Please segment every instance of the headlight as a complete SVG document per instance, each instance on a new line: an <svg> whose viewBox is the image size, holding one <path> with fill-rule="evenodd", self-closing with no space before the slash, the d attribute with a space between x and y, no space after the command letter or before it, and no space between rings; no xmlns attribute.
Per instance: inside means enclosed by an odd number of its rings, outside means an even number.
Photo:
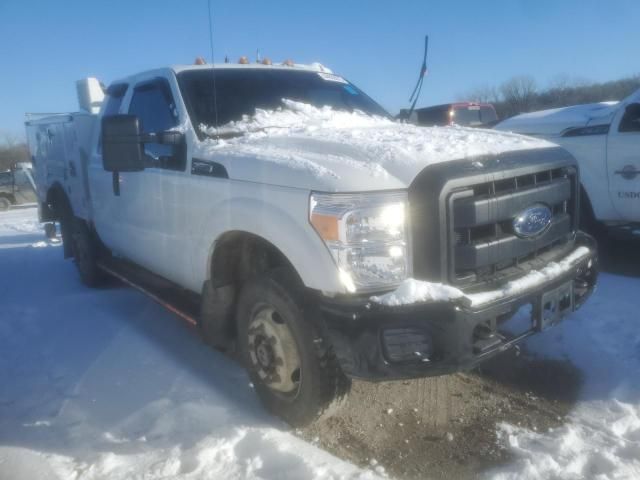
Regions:
<svg viewBox="0 0 640 480"><path fill-rule="evenodd" d="M371 291L392 287L400 283L410 275L411 262L407 228L408 201L406 192L390 192L392 193L338 194L312 193L310 200L310 221L331 252L339 269L342 282L349 291Z"/></svg>

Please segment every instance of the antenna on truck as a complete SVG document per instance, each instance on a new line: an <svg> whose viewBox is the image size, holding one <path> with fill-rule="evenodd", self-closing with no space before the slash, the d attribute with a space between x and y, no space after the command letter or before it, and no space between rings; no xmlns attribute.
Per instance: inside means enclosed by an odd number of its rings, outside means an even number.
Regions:
<svg viewBox="0 0 640 480"><path fill-rule="evenodd" d="M409 119L414 111L416 104L420 95L424 79L427 73L427 61L428 45L429 37L427 34L425 37L425 44L424 49L423 60L419 75L418 80L410 97L409 102L412 102L411 106L409 110L406 118Z"/></svg>
<svg viewBox="0 0 640 480"><path fill-rule="evenodd" d="M211 66L213 85L213 101L215 124L214 126L217 130L218 126L218 120L217 97L216 83L214 52L213 29L213 20L212 15L211 0L208 0L208 8L209 30L210 41L211 57Z"/></svg>

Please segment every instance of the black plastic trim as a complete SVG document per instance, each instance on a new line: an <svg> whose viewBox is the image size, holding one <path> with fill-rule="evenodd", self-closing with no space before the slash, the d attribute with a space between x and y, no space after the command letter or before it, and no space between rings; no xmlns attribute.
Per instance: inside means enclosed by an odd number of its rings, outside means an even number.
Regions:
<svg viewBox="0 0 640 480"><path fill-rule="evenodd" d="M433 164L425 168L414 180L409 188L410 219L412 227L413 261L413 274L416 279L449 283L449 272L453 272L452 246L449 241L453 236L454 225L449 217L450 201L465 196L469 186L543 171L567 167L574 171L577 178L578 167L574 158L565 150L559 147L507 152L503 154L472 157L468 159ZM571 197L577 199L577 193ZM579 211L577 203L575 212Z"/></svg>
<svg viewBox="0 0 640 480"><path fill-rule="evenodd" d="M518 237L513 234L494 241L476 244L455 246L455 265L457 270L474 269L522 257L532 251L539 250L547 246L569 234L571 230L571 218L567 213L556 216L547 230L537 237L528 239Z"/></svg>
<svg viewBox="0 0 640 480"><path fill-rule="evenodd" d="M566 272L553 280L520 294L501 298L491 303L475 307L460 301L425 303L393 307L376 304L364 296L358 299L349 297L322 298L319 304L324 328L342 369L347 376L372 381L381 381L442 375L472 369L483 361L512 346L540 330L539 325L531 325L529 329L512 336L498 336L497 340L478 349L479 342L474 335L478 326L505 321L522 307L530 304L534 309L547 294L573 281L574 297L574 309L579 308L589 297L595 288L598 273L596 244L592 237L579 232L575 244L590 247L591 253ZM412 362L397 362L391 358L385 348L383 335L385 329L405 329L426 334L431 341L429 361L417 358Z"/></svg>
<svg viewBox="0 0 640 480"><path fill-rule="evenodd" d="M542 185L532 188L520 190L493 198L477 199L479 198L459 199L454 206L454 228L475 226L503 221L512 218L526 208L537 202L552 206L569 199L571 195L571 181L564 177L546 185Z"/></svg>
<svg viewBox="0 0 640 480"><path fill-rule="evenodd" d="M610 128L610 124L601 124L599 125L594 125L582 127L572 128L563 131L561 136L564 137L591 136L596 135L605 135L609 133Z"/></svg>
<svg viewBox="0 0 640 480"><path fill-rule="evenodd" d="M191 166L191 173L194 175L207 176L217 178L228 179L229 177L228 173L224 165L214 161L193 158Z"/></svg>

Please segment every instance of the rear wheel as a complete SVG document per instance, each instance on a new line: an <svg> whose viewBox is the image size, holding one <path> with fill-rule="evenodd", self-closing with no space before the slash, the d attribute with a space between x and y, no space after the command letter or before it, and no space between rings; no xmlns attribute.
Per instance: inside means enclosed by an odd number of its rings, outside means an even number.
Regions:
<svg viewBox="0 0 640 480"><path fill-rule="evenodd" d="M71 236L72 238L72 247L74 260L78 269L82 282L86 285L92 287L98 286L104 278L104 273L98 268L99 249L99 245L85 221L74 217Z"/></svg>
<svg viewBox="0 0 640 480"><path fill-rule="evenodd" d="M44 225L44 229L45 235L48 239L52 239L56 238L57 234L56 226L54 222L49 222Z"/></svg>
<svg viewBox="0 0 640 480"><path fill-rule="evenodd" d="M311 318L310 310L305 307L302 294L284 270L277 270L246 282L240 294L238 308L238 342L244 362L255 389L266 408L294 426L305 425L321 417L331 415L347 396L351 384L340 368L330 347Z"/></svg>
<svg viewBox="0 0 640 480"><path fill-rule="evenodd" d="M11 203L9 199L5 197L0 197L0 211L5 211L9 209L11 205Z"/></svg>

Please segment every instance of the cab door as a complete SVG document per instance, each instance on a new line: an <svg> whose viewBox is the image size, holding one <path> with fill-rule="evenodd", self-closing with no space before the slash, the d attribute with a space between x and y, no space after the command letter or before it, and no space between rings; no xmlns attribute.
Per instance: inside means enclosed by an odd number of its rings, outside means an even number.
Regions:
<svg viewBox="0 0 640 480"><path fill-rule="evenodd" d="M613 119L608 137L607 150L607 164L609 179L609 189L611 199L622 221L640 221L640 91L623 102L620 109Z"/></svg>
<svg viewBox="0 0 640 480"><path fill-rule="evenodd" d="M183 187L186 175L186 144L168 144L148 142L144 143L145 169L140 172L131 172L121 173L121 194L126 197L126 207L122 212L122 220L127 236L126 255L134 261L151 271L177 283L184 283L183 274L190 265L188 258L189 249L182 242L184 236L176 228L176 219L185 214L179 210L179 196L188 193ZM143 81L135 85L128 109L128 114L138 116L143 134L161 134L175 129L180 123L180 117L168 78L158 77L151 80Z"/></svg>

